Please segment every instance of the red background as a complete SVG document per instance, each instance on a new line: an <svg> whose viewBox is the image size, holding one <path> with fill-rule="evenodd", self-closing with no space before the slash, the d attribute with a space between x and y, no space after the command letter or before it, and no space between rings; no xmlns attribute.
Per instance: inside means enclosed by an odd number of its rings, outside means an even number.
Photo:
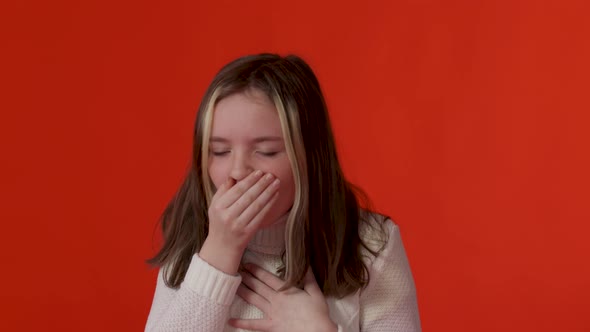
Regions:
<svg viewBox="0 0 590 332"><path fill-rule="evenodd" d="M240 55L265 51L300 54L313 66L323 84L346 174L369 193L377 207L399 222L415 277L424 331L588 331L590 290L589 198L590 88L589 6L586 1L417 0L356 2L328 1L5 1L0 5L1 109L0 127L1 239L1 330L110 331L142 331L153 295L155 273L143 261L155 252L158 237L154 231L158 215L179 184L190 157L192 128L199 99L219 66Z"/></svg>

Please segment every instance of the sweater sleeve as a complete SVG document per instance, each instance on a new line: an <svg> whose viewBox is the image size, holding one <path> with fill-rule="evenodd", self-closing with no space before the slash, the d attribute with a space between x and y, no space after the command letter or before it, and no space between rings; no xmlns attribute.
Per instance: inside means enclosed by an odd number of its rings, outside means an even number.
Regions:
<svg viewBox="0 0 590 332"><path fill-rule="evenodd" d="M241 277L228 275L214 268L195 254L190 264L184 280L178 289L172 289L165 285L162 269L159 271L155 293L146 325L145 331L185 331L208 332L222 332L228 320L229 310L241 281Z"/></svg>
<svg viewBox="0 0 590 332"><path fill-rule="evenodd" d="M368 266L370 278L369 284L360 294L360 331L365 332L417 332L421 331L415 286L409 264L400 235L399 228L390 220L385 221L388 238L382 251L372 261Z"/></svg>

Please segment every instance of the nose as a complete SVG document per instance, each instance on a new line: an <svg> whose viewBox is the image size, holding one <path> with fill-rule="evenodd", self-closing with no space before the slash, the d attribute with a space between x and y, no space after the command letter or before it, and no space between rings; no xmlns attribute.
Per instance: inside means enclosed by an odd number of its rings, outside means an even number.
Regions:
<svg viewBox="0 0 590 332"><path fill-rule="evenodd" d="M247 157L242 154L236 153L232 155L232 163L230 172L229 176L238 182L246 177L254 170L251 166Z"/></svg>

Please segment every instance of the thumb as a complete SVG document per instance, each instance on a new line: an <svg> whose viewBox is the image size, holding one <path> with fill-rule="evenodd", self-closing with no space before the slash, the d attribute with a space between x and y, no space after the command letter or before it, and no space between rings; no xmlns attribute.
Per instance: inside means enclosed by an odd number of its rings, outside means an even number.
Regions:
<svg viewBox="0 0 590 332"><path fill-rule="evenodd" d="M215 201L225 194L235 183L235 179L234 181L231 177L228 177L226 181L221 184L215 191L213 195L212 200Z"/></svg>
<svg viewBox="0 0 590 332"><path fill-rule="evenodd" d="M231 188L235 183L233 179L234 178L228 177L221 185L218 189L218 193L219 191L221 195L222 194Z"/></svg>

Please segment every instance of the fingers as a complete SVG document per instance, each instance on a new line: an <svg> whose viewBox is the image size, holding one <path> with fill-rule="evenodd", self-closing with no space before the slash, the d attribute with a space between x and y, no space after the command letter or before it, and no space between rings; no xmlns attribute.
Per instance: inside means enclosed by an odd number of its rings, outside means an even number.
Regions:
<svg viewBox="0 0 590 332"><path fill-rule="evenodd" d="M304 278L304 289L308 294L313 295L320 295L324 296L316 280L312 270L311 265L308 269Z"/></svg>
<svg viewBox="0 0 590 332"><path fill-rule="evenodd" d="M227 186L227 182L222 185L227 187L227 190L222 191L218 191L214 196L214 201L218 208L227 208L233 204L249 189L263 176L263 172L259 170L256 170L249 175L244 179L238 183L232 186ZM229 177L228 181L235 181Z"/></svg>
<svg viewBox="0 0 590 332"><path fill-rule="evenodd" d="M235 183L235 180L231 179L233 178L228 178L216 191L213 197L214 200L217 197L223 196Z"/></svg>
<svg viewBox="0 0 590 332"><path fill-rule="evenodd" d="M240 218L242 223L248 223L262 211L269 203L273 198L279 187L280 181L269 173L262 177L262 171L257 170L243 180L236 184L232 178L222 184L214 196L212 204L217 210L226 210L225 213L233 219Z"/></svg>
<svg viewBox="0 0 590 332"><path fill-rule="evenodd" d="M270 302L259 294L253 291L247 287L242 283L237 290L237 295L241 298L246 302L253 305L259 309L265 314L269 312Z"/></svg>
<svg viewBox="0 0 590 332"><path fill-rule="evenodd" d="M256 331L270 331L271 327L271 322L266 319L231 319L227 322L235 328L243 329L247 330Z"/></svg>
<svg viewBox="0 0 590 332"><path fill-rule="evenodd" d="M242 278L242 284L247 286L249 290L261 297L266 301L271 301L273 298L273 296L276 292L276 290L272 288L268 285L251 274L247 272L243 272L239 274L241 274Z"/></svg>
<svg viewBox="0 0 590 332"><path fill-rule="evenodd" d="M280 181L269 173L263 176L263 171L257 170L238 182L231 178L219 186L218 190L213 197L208 213L210 222L209 235L220 243L224 243L230 246L234 245L237 249L242 250L253 235L258 230L277 200Z"/></svg>
<svg viewBox="0 0 590 332"><path fill-rule="evenodd" d="M268 204L278 190L280 181L271 174L267 174L245 192L242 195L232 206L228 208L229 211L232 215L239 216L239 222L250 223Z"/></svg>
<svg viewBox="0 0 590 332"><path fill-rule="evenodd" d="M248 277L248 272L242 274L248 278L242 280L245 283L254 291L260 294L268 299L275 292L284 286L285 282L273 274L254 264L246 264L245 267L251 276L252 277ZM259 292L258 290L260 289L264 292L267 290L261 286L263 285L270 289L272 292L267 292L266 295ZM252 288L250 284L246 283L246 280L251 283L256 288Z"/></svg>
<svg viewBox="0 0 590 332"><path fill-rule="evenodd" d="M245 220L250 220L247 226L249 228L252 230L258 229L259 225L264 219L269 211L273 206L278 199L279 193L275 190L279 188L270 188L270 190L266 191L258 198L256 202L249 207L241 217ZM251 215L255 215L253 219ZM262 206L262 209L259 208ZM267 198L270 197L270 199Z"/></svg>

